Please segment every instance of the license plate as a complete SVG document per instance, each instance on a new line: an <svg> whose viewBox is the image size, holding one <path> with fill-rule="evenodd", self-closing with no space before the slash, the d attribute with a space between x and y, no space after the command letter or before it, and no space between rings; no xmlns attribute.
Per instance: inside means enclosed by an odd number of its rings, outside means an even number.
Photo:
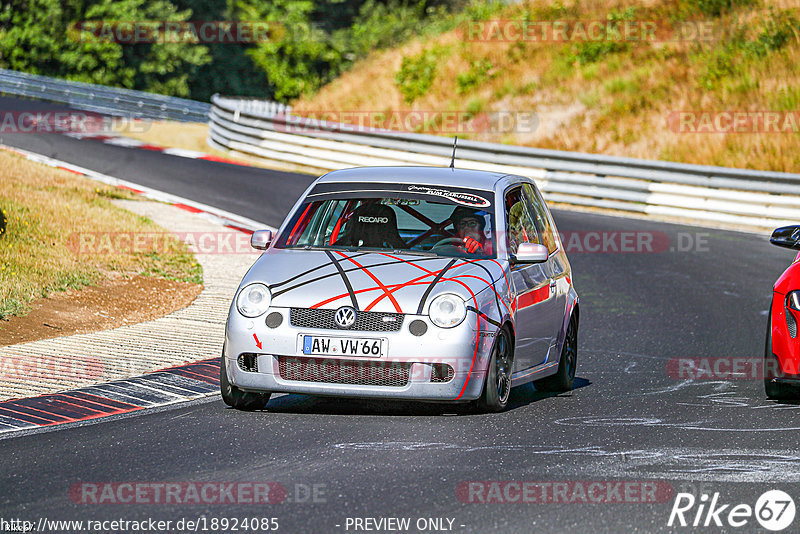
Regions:
<svg viewBox="0 0 800 534"><path fill-rule="evenodd" d="M361 357L371 357L378 358L386 355L387 340L378 338L354 338L302 335L302 353L306 355L327 355Z"/></svg>

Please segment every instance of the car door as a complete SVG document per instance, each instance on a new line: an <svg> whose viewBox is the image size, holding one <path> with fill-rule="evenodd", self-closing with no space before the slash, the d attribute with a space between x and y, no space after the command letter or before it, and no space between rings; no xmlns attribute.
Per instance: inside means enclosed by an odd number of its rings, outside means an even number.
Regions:
<svg viewBox="0 0 800 534"><path fill-rule="evenodd" d="M550 338L550 347L556 347L565 314L569 283L567 279L569 273L568 266L565 262L565 256L557 253L559 245L551 215L537 189L532 184L524 184L523 191L533 211L534 220L541 243L547 247L550 256L543 268L549 280L549 295L541 307L542 316L536 319L549 326L547 334Z"/></svg>
<svg viewBox="0 0 800 534"><path fill-rule="evenodd" d="M551 343L551 326L549 322L543 323L542 318L546 316L547 299L550 293L550 279L546 271L546 262L537 264L516 264L511 266L512 301L515 311L515 332L516 338L514 364L514 372L524 371L541 363L546 359ZM518 246L523 242L540 243L533 213L521 185L510 188L505 195L505 230L509 254L515 254Z"/></svg>

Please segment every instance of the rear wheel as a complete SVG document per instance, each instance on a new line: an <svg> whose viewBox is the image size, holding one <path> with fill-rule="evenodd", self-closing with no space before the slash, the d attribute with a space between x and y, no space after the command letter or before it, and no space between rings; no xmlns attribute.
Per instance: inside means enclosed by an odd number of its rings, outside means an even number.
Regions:
<svg viewBox="0 0 800 534"><path fill-rule="evenodd" d="M780 364L772 349L771 326L771 309L768 318L764 360L764 383L766 396L771 399L780 400L793 397L792 392L783 384L773 381L773 379L782 376Z"/></svg>
<svg viewBox="0 0 800 534"><path fill-rule="evenodd" d="M537 390L544 391L562 392L572 390L577 362L577 341L578 325L574 314L570 319L565 337L558 369L555 374L533 382Z"/></svg>
<svg viewBox="0 0 800 534"><path fill-rule="evenodd" d="M506 328L500 328L492 352L482 394L477 403L478 409L483 412L501 412L507 407L511 389L511 379L513 359L513 349L509 333Z"/></svg>
<svg viewBox="0 0 800 534"><path fill-rule="evenodd" d="M266 407L271 395L269 392L265 393L247 392L240 389L230 383L227 375L225 362L224 351L220 362L220 387L222 398L226 405L239 410L248 411L262 410Z"/></svg>

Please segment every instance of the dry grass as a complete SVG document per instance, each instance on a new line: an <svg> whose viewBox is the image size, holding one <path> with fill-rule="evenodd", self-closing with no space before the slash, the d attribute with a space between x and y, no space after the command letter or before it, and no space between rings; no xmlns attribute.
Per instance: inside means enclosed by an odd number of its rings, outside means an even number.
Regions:
<svg viewBox="0 0 800 534"><path fill-rule="evenodd" d="M115 277L142 274L195 283L202 282L202 269L185 247L141 247L136 251L113 250L111 254L76 254L74 245L76 237L82 234L102 232L140 232L161 233L165 231L149 220L114 206L110 199L131 197L123 190L106 187L74 174L28 161L17 155L0 152L0 206L7 217L7 230L0 238L0 317L25 314L30 302L49 293L93 284L112 273Z"/></svg>
<svg viewBox="0 0 800 534"><path fill-rule="evenodd" d="M208 133L208 125L203 123L168 121L153 121L141 120L133 123L121 124L116 128L117 133L152 144L172 148L180 148L208 153L214 155L225 157L224 153L216 151L207 145L206 140Z"/></svg>
<svg viewBox="0 0 800 534"><path fill-rule="evenodd" d="M213 148L207 144L206 140L208 136L208 125L203 123L195 123L171 121L137 121L136 123L123 125L117 128L115 132L124 136L142 141L146 143L168 148L176 148L196 151L226 159L237 161L247 165L265 168L284 170L304 170L293 165L285 165L270 162L236 152L221 151Z"/></svg>
<svg viewBox="0 0 800 534"><path fill-rule="evenodd" d="M684 0L654 0L646 2L595 0L577 0L558 12L549 1L537 0L509 7L498 19L604 20L611 12L622 13L631 7L633 20L650 21L693 18L711 21L720 28L743 27L743 36L737 40L731 36L711 42L629 42L622 49L585 60L586 48L579 43L507 42L466 42L458 29L424 42L416 41L388 51L375 53L314 95L293 104L298 112L352 111L469 110L474 113L533 111L540 121L534 131L516 128L471 134L474 139L556 149L800 173L800 154L797 133L683 133L672 130L666 121L673 111L800 111L800 24L785 44L760 55L747 52L776 12L778 19L793 15L800 20L800 0L784 0L744 6L717 18L690 11L695 3ZM436 74L430 89L411 104L406 103L394 80L404 58L418 57L424 50L435 50L438 55ZM458 76L470 71L476 63L488 61L492 68L479 76L477 82L459 93Z"/></svg>

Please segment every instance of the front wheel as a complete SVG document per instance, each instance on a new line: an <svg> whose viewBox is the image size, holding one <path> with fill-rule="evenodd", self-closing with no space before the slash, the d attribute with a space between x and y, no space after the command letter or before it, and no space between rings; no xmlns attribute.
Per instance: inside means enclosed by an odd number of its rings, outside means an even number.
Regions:
<svg viewBox="0 0 800 534"><path fill-rule="evenodd" d="M220 363L220 387L222 398L226 405L239 410L246 411L250 411L261 410L265 408L270 398L271 393L260 393L243 391L230 383L227 375L225 362L224 351Z"/></svg>
<svg viewBox="0 0 800 534"><path fill-rule="evenodd" d="M511 382L513 358L513 349L507 328L500 328L492 352L482 394L477 403L478 409L482 412L502 412L507 406L511 388Z"/></svg>
<svg viewBox="0 0 800 534"><path fill-rule="evenodd" d="M560 360L557 372L553 375L533 382L536 389L541 391L562 392L568 391L572 389L574 380L577 362L577 341L578 325L574 314L570 319L563 346Z"/></svg>

